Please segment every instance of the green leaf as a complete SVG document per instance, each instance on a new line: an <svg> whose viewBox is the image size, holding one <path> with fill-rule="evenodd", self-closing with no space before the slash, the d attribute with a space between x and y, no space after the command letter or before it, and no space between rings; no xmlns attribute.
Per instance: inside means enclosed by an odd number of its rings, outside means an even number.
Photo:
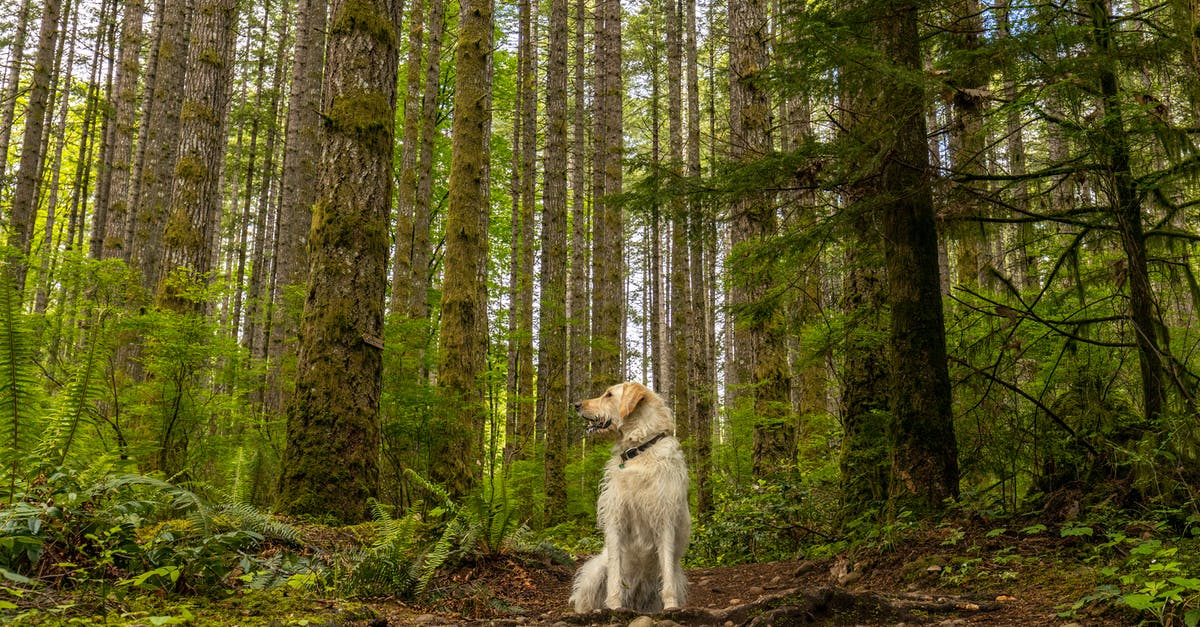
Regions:
<svg viewBox="0 0 1200 627"><path fill-rule="evenodd" d="M1065 526L1060 531L1061 538L1062 537L1092 536L1094 532L1091 527L1083 526Z"/></svg>
<svg viewBox="0 0 1200 627"><path fill-rule="evenodd" d="M26 585L33 585L37 582L29 578L0 567L0 574L6 579L13 582Z"/></svg>
<svg viewBox="0 0 1200 627"><path fill-rule="evenodd" d="M1187 611L1184 616L1184 622L1187 627L1197 627L1200 623L1200 608L1196 608Z"/></svg>
<svg viewBox="0 0 1200 627"><path fill-rule="evenodd" d="M1046 525L1039 523L1034 525L1026 527L1021 530L1023 534L1030 535L1036 535L1041 533L1047 530Z"/></svg>
<svg viewBox="0 0 1200 627"><path fill-rule="evenodd" d="M0 600L0 610L5 610L16 609L19 607L13 603L8 601Z"/></svg>
<svg viewBox="0 0 1200 627"><path fill-rule="evenodd" d="M1128 594L1122 597L1122 601L1133 608L1142 611L1151 611L1161 604L1155 602L1155 597L1147 594Z"/></svg>
<svg viewBox="0 0 1200 627"><path fill-rule="evenodd" d="M999 536L1005 533L1008 530L1005 528L996 528L998 529L993 529L986 533L986 537L991 538Z"/></svg>

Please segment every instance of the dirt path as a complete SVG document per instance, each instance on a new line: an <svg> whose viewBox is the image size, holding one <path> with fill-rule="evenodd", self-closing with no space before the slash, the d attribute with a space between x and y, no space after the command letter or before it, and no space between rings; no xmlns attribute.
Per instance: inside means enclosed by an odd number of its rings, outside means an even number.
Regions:
<svg viewBox="0 0 1200 627"><path fill-rule="evenodd" d="M962 559L940 554L926 546L867 557L855 564L846 559L802 560L689 570L690 598L684 609L646 618L627 612L598 612L583 616L574 614L567 604L572 574L571 567L506 558L458 571L444 590L460 600L439 612L422 614L411 608L375 606L388 625L426 624L521 625L612 625L642 627L681 625L909 625L1082 626L1131 624L1127 617L1089 613L1087 609L1071 612L1071 604L1094 589L1088 574L1054 554L1031 554L999 562L1008 569L994 577L982 566L968 578L945 574L946 569L962 569ZM461 597L453 589L474 591Z"/></svg>

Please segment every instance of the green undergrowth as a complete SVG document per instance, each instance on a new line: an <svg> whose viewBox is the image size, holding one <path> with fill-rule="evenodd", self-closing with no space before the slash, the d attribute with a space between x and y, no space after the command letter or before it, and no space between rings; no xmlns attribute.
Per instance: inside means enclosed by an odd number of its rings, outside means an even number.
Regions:
<svg viewBox="0 0 1200 627"><path fill-rule="evenodd" d="M569 562L569 555L532 535L517 516L501 482L493 482L470 497L455 501L440 487L414 475L427 494L429 502L400 515L376 503L374 521L344 528L287 520L196 486L184 486L155 477L116 471L113 463L100 462L90 469L49 468L15 492L13 502L0 508L0 623L40 625L76 624L151 625L258 625L344 624L373 619L373 604L385 599L418 607L453 607L452 589L437 582L459 566L523 555L537 556L540 563Z"/></svg>

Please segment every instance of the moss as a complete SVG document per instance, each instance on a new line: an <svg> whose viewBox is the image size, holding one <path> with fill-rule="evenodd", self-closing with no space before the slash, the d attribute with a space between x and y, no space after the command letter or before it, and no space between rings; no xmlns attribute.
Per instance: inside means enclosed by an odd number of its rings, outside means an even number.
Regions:
<svg viewBox="0 0 1200 627"><path fill-rule="evenodd" d="M207 175L208 169L202 159L192 154L185 154L180 157L176 165L175 172L176 178L191 181L201 180Z"/></svg>
<svg viewBox="0 0 1200 627"><path fill-rule="evenodd" d="M393 111L389 100L384 94L377 92L357 92L334 97L326 119L331 131L344 133L365 144L371 149L381 151L390 148L393 129Z"/></svg>
<svg viewBox="0 0 1200 627"><path fill-rule="evenodd" d="M364 33L382 45L392 48L397 47L395 28L391 21L385 18L379 6L371 0L348 0L344 5L340 13L333 16L329 31L331 35L348 35L358 32Z"/></svg>
<svg viewBox="0 0 1200 627"><path fill-rule="evenodd" d="M165 243L175 248L186 250L192 250L203 244L202 237L199 231L192 223L186 211L179 209L173 211L164 229L163 239Z"/></svg>
<svg viewBox="0 0 1200 627"><path fill-rule="evenodd" d="M180 115L181 122L187 122L195 120L199 120L209 124L217 124L219 121L211 108L196 100L189 98L185 98L181 106Z"/></svg>
<svg viewBox="0 0 1200 627"><path fill-rule="evenodd" d="M212 48L206 48L199 52L198 58L200 61L214 66L219 68L224 66L226 62L223 56L216 50Z"/></svg>

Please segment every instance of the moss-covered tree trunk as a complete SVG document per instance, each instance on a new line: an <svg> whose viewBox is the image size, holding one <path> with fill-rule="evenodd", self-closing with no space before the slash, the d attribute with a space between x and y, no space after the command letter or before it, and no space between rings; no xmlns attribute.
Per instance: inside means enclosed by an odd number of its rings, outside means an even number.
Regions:
<svg viewBox="0 0 1200 627"><path fill-rule="evenodd" d="M944 499L958 496L958 462L947 365L936 233L928 169L929 157L926 131L924 90L918 80L892 79L876 101L877 114L891 126L878 136L878 154L885 156L875 183L883 237L891 321L889 348L891 387L890 405L893 416L893 471L892 498L931 508L940 508ZM909 77L922 71L917 6L903 0L875 5L874 34L883 58L890 60Z"/></svg>
<svg viewBox="0 0 1200 627"><path fill-rule="evenodd" d="M565 467L568 456L567 333L567 7L568 0L551 0L546 82L546 111L547 115L542 228L541 298L540 303L538 372L539 412L545 418L545 521L549 525L565 521L567 510Z"/></svg>
<svg viewBox="0 0 1200 627"><path fill-rule="evenodd" d="M8 241L20 257L9 262L14 287L19 294L23 292L27 268L25 256L30 252L33 230L37 212L38 185L43 153L43 134L49 97L50 79L60 27L61 0L48 0L44 4L33 71L28 95L20 159L7 227L9 232Z"/></svg>
<svg viewBox="0 0 1200 627"><path fill-rule="evenodd" d="M277 231L274 298L270 314L268 352L272 365L268 372L265 403L271 410L282 411L285 401L286 369L280 369L296 354L302 304L300 296L309 271L308 240L315 197L323 127L320 121L322 79L325 66L327 0L298 0L293 75L288 96L280 206Z"/></svg>
<svg viewBox="0 0 1200 627"><path fill-rule="evenodd" d="M756 249L773 235L777 224L773 198L754 189L746 189L734 209L731 260L735 333L735 364L738 369L738 383L745 388L739 404L742 411L749 414L753 422L753 469L756 476L771 476L795 464L795 423L790 411L790 388L785 339L782 332L783 310L779 304L765 301L779 275L773 259ZM730 46L730 118L731 158L745 164L760 159L771 151L771 103L761 79L768 63L768 37L767 3L761 0L732 0L729 4Z"/></svg>
<svg viewBox="0 0 1200 627"><path fill-rule="evenodd" d="M489 115L491 31L493 26L491 0L466 0L460 3L460 28L455 57L456 70L448 208L446 220L445 266L441 304L440 349L438 364L438 390L441 403L431 440L431 463L433 479L455 496L467 495L479 481L481 470L480 443L486 409L484 403L485 331L486 302L482 299L481 269L486 262L487 242L483 218L489 211L489 199L483 193L488 153L486 141Z"/></svg>
<svg viewBox="0 0 1200 627"><path fill-rule="evenodd" d="M225 158L227 122L231 96L234 55L234 37L237 30L238 10L236 0L204 0L197 4L180 117L179 151L169 212L163 236L164 250L162 273L157 293L158 304L176 311L203 314L206 306L199 293L187 294L196 286L206 285L213 264L214 246L221 221L222 204L220 185Z"/></svg>
<svg viewBox="0 0 1200 627"><path fill-rule="evenodd" d="M418 183L417 159L419 140L425 21L424 16L425 1L417 0L411 6L409 21L408 55L405 67L405 93L403 101L403 127L397 197L395 244L392 267L392 278L389 302L389 314L396 319L405 319L413 288L412 275L413 213Z"/></svg>
<svg viewBox="0 0 1200 627"><path fill-rule="evenodd" d="M411 246L411 281L408 314L410 318L422 320L429 316L429 304L430 262L432 255L430 240L434 143L437 135L439 78L445 17L443 0L430 0L428 23L428 47L425 66L425 81L422 93L420 128L420 143L417 162L418 174L417 190L413 210L413 232Z"/></svg>
<svg viewBox="0 0 1200 627"><path fill-rule="evenodd" d="M180 115L188 50L192 5L188 0L165 0L156 16L155 39L153 43L153 78L147 75L147 86L153 85L144 105L139 152L142 164L138 177L133 216L127 229L126 238L130 243L129 262L142 273L142 285L152 293L156 290L161 276L163 245L163 232L171 201L180 136Z"/></svg>
<svg viewBox="0 0 1200 627"><path fill-rule="evenodd" d="M688 220L690 255L689 271L693 316L689 341L693 348L689 353L692 431L695 438L695 461L690 470L695 480L697 499L697 513L704 515L712 509L711 467L713 419L716 397L713 373L715 369L715 349L710 337L714 328L706 262L713 254L707 234L710 230L709 220L702 202L694 198L688 200ZM700 95L698 75L698 32L695 0L683 0L685 17L684 36L687 115L685 149L688 176L701 176L701 138Z"/></svg>
<svg viewBox="0 0 1200 627"><path fill-rule="evenodd" d="M1091 0L1087 6L1092 18L1092 41L1098 66L1096 80L1101 101L1103 116L1094 140L1107 180L1102 187L1106 192L1126 261L1127 282L1129 286L1129 312L1139 359L1144 415L1148 422L1157 421L1166 407L1166 390L1162 352L1159 347L1159 329L1162 325L1155 312L1159 308L1155 301L1148 268L1148 257L1140 198L1132 172L1130 148L1123 115L1119 82L1116 70L1113 20L1109 0Z"/></svg>
<svg viewBox="0 0 1200 627"><path fill-rule="evenodd" d="M623 255L623 218L614 197L622 192L623 123L622 118L623 90L621 40L621 8L619 0L598 0L595 20L594 165L593 175L595 200L593 214L591 385L595 390L600 390L625 378L622 361L625 314L624 292L625 262Z"/></svg>
<svg viewBox="0 0 1200 627"><path fill-rule="evenodd" d="M316 199L309 238L311 269L302 325L296 389L288 409L287 440L281 480L281 506L288 513L330 516L346 523L369 518L368 499L377 493L379 475L378 458L380 452L379 403L381 385L383 316L387 271L395 109L398 60L394 5L391 0L336 0L332 4L323 102L324 148L318 170Z"/></svg>
<svg viewBox="0 0 1200 627"><path fill-rule="evenodd" d="M128 0L122 3L124 10L121 23L120 56L118 60L112 139L112 144L106 154L111 183L107 206L101 209L105 215L101 250L92 252L106 258L119 258L128 260L129 254L126 236L132 187L133 147L137 107L144 6L143 0Z"/></svg>
<svg viewBox="0 0 1200 627"><path fill-rule="evenodd" d="M21 71L24 66L24 53L28 33L30 10L33 0L22 0L14 20L15 30L9 47L8 64L4 91L0 105L3 109L0 119L0 180L7 173L8 163L8 153L12 136L12 131L19 91L21 87Z"/></svg>
<svg viewBox="0 0 1200 627"><path fill-rule="evenodd" d="M589 359L590 310L587 289L588 284L589 248L587 244L589 225L587 178L587 122L585 40L587 25L586 0L575 0L572 52L574 70L572 80L571 197L570 256L570 270L568 294L569 335L568 399L581 400L587 396L587 389L590 384ZM573 433L582 434L582 428Z"/></svg>

